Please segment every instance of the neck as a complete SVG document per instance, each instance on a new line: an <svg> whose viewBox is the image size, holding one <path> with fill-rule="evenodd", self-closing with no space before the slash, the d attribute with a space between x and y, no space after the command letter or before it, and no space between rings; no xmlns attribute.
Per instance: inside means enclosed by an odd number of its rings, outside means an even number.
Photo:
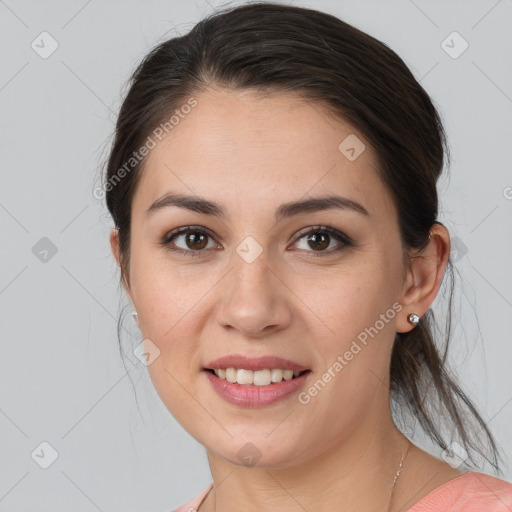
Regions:
<svg viewBox="0 0 512 512"><path fill-rule="evenodd" d="M200 508L201 512L234 512L240 510L268 512L278 509L282 512L290 512L300 510L339 510L341 497L344 511L353 512L364 510L370 512L379 512L392 509L391 504L393 484L402 458L410 442L396 428L389 414L385 423L368 423L366 427L359 424L350 435L340 442L328 446L313 458L305 458L287 467L248 468L232 464L208 450L208 458L215 486Z"/></svg>

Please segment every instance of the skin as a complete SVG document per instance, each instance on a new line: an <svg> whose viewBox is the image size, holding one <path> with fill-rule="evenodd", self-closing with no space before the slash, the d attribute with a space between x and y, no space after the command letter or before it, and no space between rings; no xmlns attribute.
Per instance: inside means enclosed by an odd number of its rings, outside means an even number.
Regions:
<svg viewBox="0 0 512 512"><path fill-rule="evenodd" d="M436 297L449 254L449 234L442 225L433 225L429 245L418 258L408 260L400 239L395 204L377 172L376 155L368 141L350 125L332 117L323 106L292 95L271 95L210 88L195 96L199 104L149 153L132 205L130 272L123 275L124 287L138 313L138 324L144 338L151 339L161 353L148 367L152 381L167 408L184 428L206 448L215 488L201 504L200 511L257 511L338 510L342 496L344 511L406 510L433 489L462 473L410 443L393 424L389 403L389 365L395 332L406 332L415 327L406 320L410 312L423 316ZM306 406L292 396L263 408L243 408L227 403L215 393L201 369L211 360L230 353L282 356L312 369L308 383L313 383L346 352L357 335L376 322L395 303L403 307ZM276 223L273 214L281 203L334 193L359 202L368 210L369 216L345 208L299 214ZM146 215L149 205L170 191L200 196L223 205L228 215L223 219L173 206ZM198 256L178 255L159 243L170 231L186 225L203 226L211 231ZM331 226L352 238L353 246L345 245L331 236L320 250L304 236L297 238L300 229L318 225ZM367 147L353 162L346 158L337 147L350 134L355 134ZM264 250L251 264L242 259L235 249L248 235L254 238ZM246 467L236 454L248 441L255 445L261 458L251 467ZM408 451L391 503L389 495L401 457ZM198 253L182 234L170 246ZM120 265L118 234L113 229L110 240L114 256Z"/></svg>

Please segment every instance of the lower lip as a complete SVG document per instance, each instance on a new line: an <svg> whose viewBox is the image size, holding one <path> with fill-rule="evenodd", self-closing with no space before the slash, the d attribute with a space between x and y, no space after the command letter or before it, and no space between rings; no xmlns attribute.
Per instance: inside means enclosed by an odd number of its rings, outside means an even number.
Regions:
<svg viewBox="0 0 512 512"><path fill-rule="evenodd" d="M207 370L203 370L207 378L218 395L230 403L242 407L261 407L273 404L299 390L305 383L311 371L308 371L296 378L279 382L264 386L231 383L218 377Z"/></svg>

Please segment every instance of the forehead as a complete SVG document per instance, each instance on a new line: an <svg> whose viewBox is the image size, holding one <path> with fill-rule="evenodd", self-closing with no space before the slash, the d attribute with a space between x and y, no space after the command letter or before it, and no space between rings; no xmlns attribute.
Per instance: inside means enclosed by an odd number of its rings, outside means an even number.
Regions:
<svg viewBox="0 0 512 512"><path fill-rule="evenodd" d="M287 94L264 94L253 91L236 91L213 89L194 95L197 105L177 123L147 155L132 211L147 209L152 202L169 191L215 198L237 209L260 209L266 204L276 204L308 195L323 195L334 192L360 200L366 197L369 211L389 207L390 198L378 175L375 152L367 140L348 123L331 115L327 108L318 102L305 100L297 95Z"/></svg>

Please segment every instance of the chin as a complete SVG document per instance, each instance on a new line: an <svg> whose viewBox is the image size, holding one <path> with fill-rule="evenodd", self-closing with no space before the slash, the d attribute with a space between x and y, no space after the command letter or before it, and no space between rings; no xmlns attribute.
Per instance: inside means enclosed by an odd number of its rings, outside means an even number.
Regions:
<svg viewBox="0 0 512 512"><path fill-rule="evenodd" d="M265 431L254 435L248 434L246 431L244 435L236 436L226 425L226 428L233 436L226 435L230 438L223 442L214 441L206 442L200 441L206 448L208 453L231 464L241 467L260 469L285 469L298 463L297 456L300 450L303 446L299 438L295 444L287 436L288 445L283 444L283 440L266 434L276 427L274 425L269 429L265 429Z"/></svg>

